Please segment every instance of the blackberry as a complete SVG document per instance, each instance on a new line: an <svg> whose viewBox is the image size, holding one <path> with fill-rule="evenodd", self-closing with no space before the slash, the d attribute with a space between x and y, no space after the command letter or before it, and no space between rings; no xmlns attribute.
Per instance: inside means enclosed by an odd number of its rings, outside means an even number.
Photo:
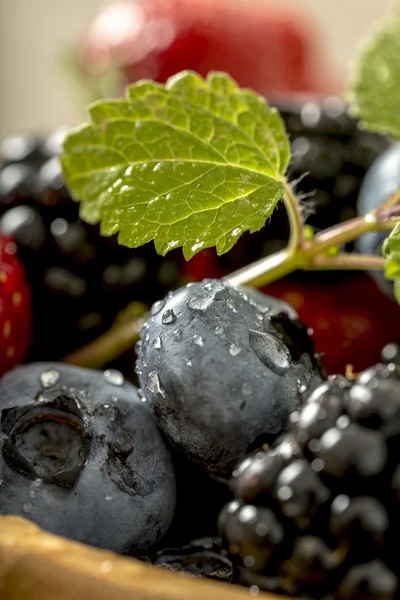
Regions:
<svg viewBox="0 0 400 600"><path fill-rule="evenodd" d="M17 241L19 254L25 264L33 293L34 339L28 359L33 360L56 359L96 338L110 327L121 310L132 301L151 303L178 283L180 275L180 252L175 252L165 259L157 255L151 244L136 250L121 247L114 238L100 237L99 228L82 222L79 218L79 206L71 198L65 188L58 158L66 128L45 139L22 137L7 138L1 145L0 164L0 231L12 236Z"/></svg>
<svg viewBox="0 0 400 600"><path fill-rule="evenodd" d="M220 514L219 527L223 542L236 566L236 579L246 584L281 593L313 597L391 599L399 592L397 547L400 530L400 468L399 464L400 432L400 379L393 363L376 365L352 383L339 376L331 378L303 394L301 409L292 414L288 431L271 449L257 451L245 459L233 472L231 486L235 499L226 505Z"/></svg>

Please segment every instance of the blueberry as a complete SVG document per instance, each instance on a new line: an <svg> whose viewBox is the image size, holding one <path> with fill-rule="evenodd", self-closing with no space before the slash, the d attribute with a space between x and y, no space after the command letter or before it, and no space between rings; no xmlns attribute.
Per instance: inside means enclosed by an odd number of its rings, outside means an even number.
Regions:
<svg viewBox="0 0 400 600"><path fill-rule="evenodd" d="M141 384L161 429L175 448L204 469L220 475L229 474L237 460L243 457L250 445L257 441L269 441L279 435L286 425L290 414L298 405L299 389L317 375L307 352L294 360L280 333L267 316L276 314L276 300L271 301L271 311L247 300L241 292L220 281L210 280L200 283L194 283L180 289L153 305L150 318L142 333L142 342L137 368ZM282 312L287 308L282 302Z"/></svg>
<svg viewBox="0 0 400 600"><path fill-rule="evenodd" d="M378 207L400 187L400 144L395 144L379 156L372 165L367 173L360 191L358 202L358 214L364 215ZM389 232L373 232L361 237L357 242L359 250L363 253L381 255L381 251L382 243ZM393 283L384 278L381 272L371 272L371 274L384 292L393 298Z"/></svg>
<svg viewBox="0 0 400 600"><path fill-rule="evenodd" d="M109 371L104 373L56 363L37 363L13 369L0 380L1 425L0 434L0 505L2 514L15 514L27 517L53 533L121 553L130 553L146 550L163 536L171 523L175 502L175 480L171 459L146 404L142 402L133 386L125 382L119 372Z"/></svg>

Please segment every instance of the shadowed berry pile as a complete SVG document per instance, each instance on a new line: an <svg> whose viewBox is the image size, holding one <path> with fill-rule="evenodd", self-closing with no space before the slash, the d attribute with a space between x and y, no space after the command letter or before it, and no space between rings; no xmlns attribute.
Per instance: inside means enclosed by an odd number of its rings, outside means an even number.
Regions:
<svg viewBox="0 0 400 600"><path fill-rule="evenodd" d="M239 579L247 584L284 593L322 598L332 594L336 598L394 598L398 591L398 558L400 470L400 379L399 362L380 363L362 374L352 383L339 376L331 378L309 393L305 392L301 409L291 415L289 431L272 449L257 452L245 459L232 474L231 486L235 499L225 506L220 516L220 529L227 549L237 566ZM386 358L398 360L398 350L393 346L385 350Z"/></svg>

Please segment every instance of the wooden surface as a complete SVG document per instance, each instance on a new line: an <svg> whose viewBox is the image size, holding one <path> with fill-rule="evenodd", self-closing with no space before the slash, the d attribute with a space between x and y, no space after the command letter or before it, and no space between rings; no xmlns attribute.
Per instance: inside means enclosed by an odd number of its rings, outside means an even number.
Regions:
<svg viewBox="0 0 400 600"><path fill-rule="evenodd" d="M122 557L107 551L100 550L61 538L45 532L27 520L17 517L0 517L0 600L7 600L249 600L250 596L247 588L201 579L194 579L181 574L169 573L134 559ZM256 597L260 600L274 600L275 596L261 593Z"/></svg>

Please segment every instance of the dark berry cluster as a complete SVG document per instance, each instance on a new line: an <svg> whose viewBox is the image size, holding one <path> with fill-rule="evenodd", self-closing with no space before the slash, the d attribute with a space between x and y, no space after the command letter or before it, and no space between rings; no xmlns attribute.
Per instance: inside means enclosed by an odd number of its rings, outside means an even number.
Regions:
<svg viewBox="0 0 400 600"><path fill-rule="evenodd" d="M62 129L46 139L27 137L12 137L3 141L0 151L0 231L15 238L20 256L25 264L33 291L34 340L29 359L36 360L58 358L96 338L110 327L119 311L132 301L150 303L178 285L182 274L202 278L206 275L198 272L198 258L184 268L180 252L172 252L165 259L156 254L152 244L133 250L120 246L115 237L105 238L100 236L98 228L80 221L78 206L71 198L65 188L58 158L66 130ZM308 222L317 228L325 227L354 216L356 212L356 201L363 176L372 162L388 144L383 138L358 130L355 121L346 115L346 106L338 99L329 99L321 104L312 103L280 108L294 147L290 176L294 180L307 174L296 186L300 197L305 196L305 210L312 212ZM267 224L260 233L244 236L230 253L218 259L217 271L236 269L283 246L288 236L288 224L284 206L280 205L274 214L273 226ZM212 250L207 256L205 272L211 273L215 254Z"/></svg>
<svg viewBox="0 0 400 600"><path fill-rule="evenodd" d="M353 383L341 377L333 377L304 395L302 408L291 415L289 430L272 449L261 450L246 458L234 472L230 485L236 498L225 506L220 516L220 530L227 548L237 565L240 579L247 584L284 593L322 598L332 595L337 599L362 598L390 599L395 597L398 589L398 555L400 479L400 374L398 363L380 364L360 374ZM398 359L398 348L386 348L384 355L390 361Z"/></svg>
<svg viewBox="0 0 400 600"><path fill-rule="evenodd" d="M117 313L132 301L149 303L176 285L179 279L179 259L175 253L164 259L156 253L153 244L134 250L119 245L115 237L107 238L101 236L98 227L86 224L79 219L79 205L72 200L64 185L58 157L65 131L61 130L46 140L38 140L27 137L15 137L6 139L1 146L0 161L0 231L13 237L18 245L18 252L25 265L33 293L34 339L30 354L31 360L55 359L91 341L109 328L115 320Z"/></svg>

